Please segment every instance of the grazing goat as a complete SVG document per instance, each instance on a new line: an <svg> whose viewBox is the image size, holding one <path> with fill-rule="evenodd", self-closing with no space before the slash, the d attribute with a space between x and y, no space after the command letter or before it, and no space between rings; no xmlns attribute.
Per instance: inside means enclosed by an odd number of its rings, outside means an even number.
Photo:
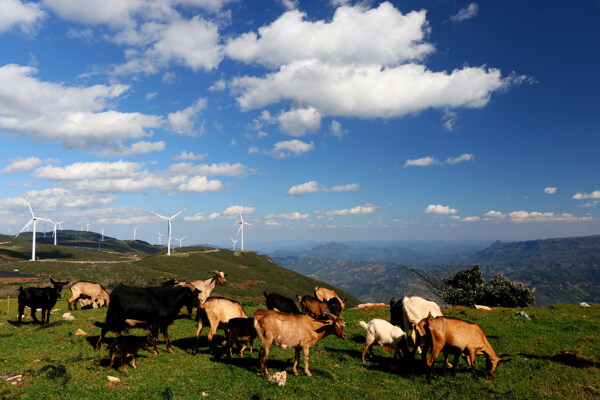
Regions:
<svg viewBox="0 0 600 400"><path fill-rule="evenodd" d="M55 306L56 302L59 297L63 287L69 283L69 281L62 282L53 280L51 276L50 279L53 287L33 287L27 288L19 287L18 302L18 326L20 326L25 306L31 308L31 315L34 322L35 323L39 322L36 316L36 310L40 307L42 311L41 322L44 323L49 324L49 318L51 309Z"/></svg>
<svg viewBox="0 0 600 400"><path fill-rule="evenodd" d="M320 340L329 335L333 334L345 340L346 336L345 329L346 324L341 316L329 315L331 322L324 322L315 320L305 315L297 315L271 310L257 310L254 317L255 321L254 325L262 344L259 354L262 375L271 375L265 365L271 344L284 348L295 348L295 360L293 366L293 375L298 375L297 367L301 350L303 351L305 363L305 374L312 377L309 367L309 350Z"/></svg>
<svg viewBox="0 0 600 400"><path fill-rule="evenodd" d="M127 373L126 362L127 357L131 357L132 361L132 367L136 369L135 358L139 350L141 350L148 346L156 347L156 338L148 336L141 337L139 336L118 336L110 348L110 356L111 360L108 369L112 369L116 357L120 358L123 372Z"/></svg>
<svg viewBox="0 0 600 400"><path fill-rule="evenodd" d="M368 324L363 321L359 321L359 325L366 329L366 342L363 347L362 356L362 362L365 363L365 356L368 352L372 357L372 347L375 343L380 346L390 346L395 350L394 358L398 357L399 352L402 351L403 356L406 357L409 353L407 342L404 331L401 328L397 327L386 321L381 319L372 319Z"/></svg>
<svg viewBox="0 0 600 400"><path fill-rule="evenodd" d="M272 293L268 294L264 292L265 300L268 310L276 310L293 314L301 314L294 300L292 299L276 293Z"/></svg>
<svg viewBox="0 0 600 400"><path fill-rule="evenodd" d="M198 307L198 312L197 316L198 324L195 343L192 353L196 355L199 338L204 325L206 323L210 324L210 329L208 335L209 346L212 353L212 339L218 328L220 323L226 323L233 318L248 318L242 307L238 302L224 298L218 297L211 297Z"/></svg>
<svg viewBox="0 0 600 400"><path fill-rule="evenodd" d="M431 342L432 348L432 352L427 361L427 378L429 382L432 373L435 378L434 362L441 351L451 349L466 356L467 363L471 366L474 378L477 378L475 363L475 355L484 355L486 358L487 373L491 375L500 361L507 361L497 356L487 339L483 331L478 325L457 319L445 317L434 317L430 314L418 323L416 327L420 335L428 338ZM456 367L458 357L457 355L453 368Z"/></svg>
<svg viewBox="0 0 600 400"><path fill-rule="evenodd" d="M148 326L153 337L157 339L159 327L165 339L167 351L173 352L169 340L167 328L174 320L183 306L197 307L199 303L198 296L198 290L190 287L148 287L148 288L119 285L110 293L110 302L106 316L106 322L103 327L96 347L97 351L101 346L103 338L108 330L116 332L118 337L121 331L128 329L134 321L138 323L142 321ZM156 354L156 344L151 351Z"/></svg>
<svg viewBox="0 0 600 400"><path fill-rule="evenodd" d="M72 303L74 307L77 311L77 305L76 301L82 297L88 296L91 300L91 304L93 308L98 308L104 305L109 306L109 293L99 284L91 282L80 281L71 285L70 289L72 292L72 296L68 300L68 309L72 311Z"/></svg>
<svg viewBox="0 0 600 400"><path fill-rule="evenodd" d="M314 292L316 298L321 301L327 301L332 298L337 298L339 301L341 305L341 309L344 310L345 308L346 303L346 299L342 300L337 294L336 292L330 289L323 287L315 287Z"/></svg>
<svg viewBox="0 0 600 400"><path fill-rule="evenodd" d="M219 270L212 270L207 272L215 274L211 278L204 280L184 281L180 281L173 278L162 277L167 281L163 283L163 286L184 286L190 284L200 291L199 298L201 304L205 302L208 297L217 284L223 286L227 284L226 276L228 275ZM187 311L191 313L191 309Z"/></svg>
<svg viewBox="0 0 600 400"><path fill-rule="evenodd" d="M225 329L227 354L228 358L232 358L232 347L235 342L242 342L242 347L238 356L243 357L243 353L249 343L250 350L250 354L253 355L253 342L257 335L254 325L254 318L233 318L228 321Z"/></svg>
<svg viewBox="0 0 600 400"><path fill-rule="evenodd" d="M433 317L442 316L441 308L435 302L426 300L417 296L405 297L401 300L395 301L392 297L390 304L391 324L402 327L408 340L408 331L412 328L411 340L415 350L420 353L419 342L420 338L418 337L415 327L422 319L427 317L430 312Z"/></svg>
<svg viewBox="0 0 600 400"><path fill-rule="evenodd" d="M298 295L296 296L300 303L303 313L311 316L316 319L325 319L329 318L328 314L332 314L336 316L339 316L341 312L341 304L337 298L332 298L325 302L319 300L311 296L307 295L303 296Z"/></svg>

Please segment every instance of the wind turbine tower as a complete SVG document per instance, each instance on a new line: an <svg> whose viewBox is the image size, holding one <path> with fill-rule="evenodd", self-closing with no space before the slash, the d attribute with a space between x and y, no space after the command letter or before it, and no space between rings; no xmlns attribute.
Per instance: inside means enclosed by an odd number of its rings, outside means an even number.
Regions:
<svg viewBox="0 0 600 400"><path fill-rule="evenodd" d="M29 201L28 197L26 196L27 203L31 213L32 217L28 223L23 227L15 237L15 238L26 229L33 224L32 245L32 257L30 261L36 261L36 227L37 221L42 221L53 222L47 219L41 218L35 216Z"/></svg>
<svg viewBox="0 0 600 400"><path fill-rule="evenodd" d="M158 236L158 242L160 243L158 243L160 247L162 245L161 240L162 236L164 236L164 234L162 234L158 231L157 230Z"/></svg>
<svg viewBox="0 0 600 400"><path fill-rule="evenodd" d="M63 223L67 221L56 222L54 221L51 222L54 224L53 230L53 234L54 244L56 247L57 243L57 227L58 227Z"/></svg>
<svg viewBox="0 0 600 400"><path fill-rule="evenodd" d="M167 255L170 255L171 243L172 236L171 221L173 219L178 215L184 211L185 209L182 210L176 214L170 217L166 217L158 214L152 211L151 212L157 216L168 221L168 231L167 236L168 234L167 246L168 248Z"/></svg>
<svg viewBox="0 0 600 400"><path fill-rule="evenodd" d="M238 222L239 225L240 223L240 227L238 230L238 235L241 231L241 251L244 251L244 225L253 226L253 225L244 221L242 215L240 211L240 219Z"/></svg>
<svg viewBox="0 0 600 400"><path fill-rule="evenodd" d="M134 231L133 240L135 243L136 239L136 232L138 228L139 227L134 227L133 229Z"/></svg>

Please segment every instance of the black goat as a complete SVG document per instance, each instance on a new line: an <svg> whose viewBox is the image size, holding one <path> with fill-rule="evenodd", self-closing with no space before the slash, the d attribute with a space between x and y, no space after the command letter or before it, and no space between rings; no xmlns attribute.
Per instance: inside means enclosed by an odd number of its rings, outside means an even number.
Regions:
<svg viewBox="0 0 600 400"><path fill-rule="evenodd" d="M31 315L34 322L35 323L39 322L36 316L36 310L41 307L42 311L42 315L41 322L48 324L49 320L50 311L55 305L64 285L68 285L69 281L62 282L53 280L50 276L50 280L54 287L33 287L27 288L19 287L18 302L18 309L19 313L18 318L18 326L20 326L24 309L27 305L31 310Z"/></svg>
<svg viewBox="0 0 600 400"><path fill-rule="evenodd" d="M242 346L238 356L243 357L243 353L249 343L250 350L250 354L253 355L253 340L257 337L257 333L254 327L254 318L237 318L233 318L228 321L225 329L227 354L228 358L232 358L232 347L235 342L240 342Z"/></svg>
<svg viewBox="0 0 600 400"><path fill-rule="evenodd" d="M186 286L168 287L148 287L148 288L119 285L110 293L110 302L106 317L106 321L96 346L97 351L101 346L103 338L108 330L115 332L119 336L122 331L126 330L134 324L143 323L148 327L152 336L157 339L159 328L165 338L167 351L173 352L169 340L167 328L174 320L183 306L198 307L199 303L198 296L200 291ZM156 354L156 345L151 351Z"/></svg>
<svg viewBox="0 0 600 400"><path fill-rule="evenodd" d="M301 314L294 300L290 298L284 296L277 293L272 293L268 294L264 292L265 300L268 310L277 310L293 314Z"/></svg>

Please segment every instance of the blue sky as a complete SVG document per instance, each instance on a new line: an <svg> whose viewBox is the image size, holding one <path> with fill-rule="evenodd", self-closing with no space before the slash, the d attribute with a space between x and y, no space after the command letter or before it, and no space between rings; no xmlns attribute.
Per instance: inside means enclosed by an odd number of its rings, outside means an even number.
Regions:
<svg viewBox="0 0 600 400"><path fill-rule="evenodd" d="M137 237L156 244L159 231L166 234L166 224L149 211L170 216L186 208L173 222L173 235L191 243L225 244L235 235L240 211L252 226L245 231L245 249L252 249L253 243L298 240L397 240L464 239L515 240L599 234L600 223L600 127L599 64L600 8L597 2L439 1L376 1L97 0L0 0L0 217L0 231L15 233L29 220L26 193L37 215L68 221L63 228L80 229L88 220L93 231L128 240L138 226Z"/></svg>

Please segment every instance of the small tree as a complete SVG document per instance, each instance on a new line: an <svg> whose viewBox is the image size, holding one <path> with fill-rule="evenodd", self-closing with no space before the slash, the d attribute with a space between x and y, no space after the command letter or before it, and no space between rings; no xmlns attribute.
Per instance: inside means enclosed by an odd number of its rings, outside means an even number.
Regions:
<svg viewBox="0 0 600 400"><path fill-rule="evenodd" d="M512 307L526 307L531 304L535 304L535 299L529 290L520 283L514 283L499 273L487 284L485 286L484 295L480 303L491 306Z"/></svg>
<svg viewBox="0 0 600 400"><path fill-rule="evenodd" d="M440 292L440 296L446 303L454 305L473 306L477 303L479 299L483 297L485 281L480 270L479 265L474 265L472 269L464 269L458 272L451 278L443 279L444 287Z"/></svg>

